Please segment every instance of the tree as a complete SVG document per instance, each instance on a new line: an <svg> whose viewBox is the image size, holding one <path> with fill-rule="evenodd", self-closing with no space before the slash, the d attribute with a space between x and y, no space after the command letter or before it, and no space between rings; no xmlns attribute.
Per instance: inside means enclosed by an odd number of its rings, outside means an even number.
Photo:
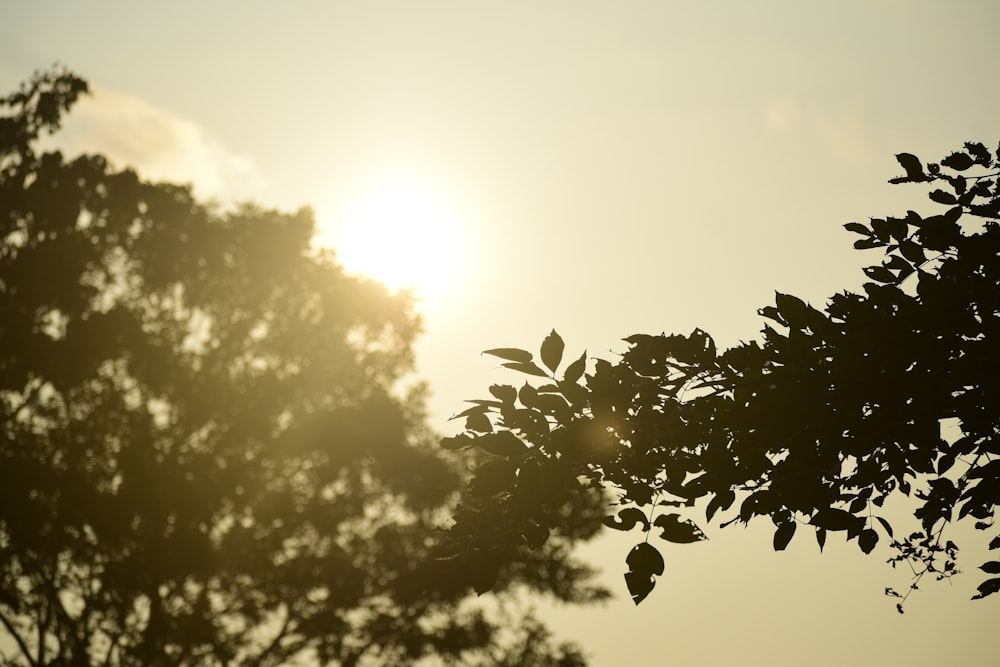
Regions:
<svg viewBox="0 0 1000 667"><path fill-rule="evenodd" d="M441 541L440 527L461 480L456 460L437 449L425 424L420 386L406 392L418 323L408 297L344 273L330 253L309 249L314 225L308 208L289 215L247 204L228 212L196 201L187 187L145 182L130 170L116 171L102 156L86 155L67 161L59 152L36 153L35 145L88 89L84 80L64 70L38 74L18 92L0 100L0 314L0 648L3 665L147 665L410 664L427 655L470 664L583 664L578 649L553 643L546 629L516 604L521 590L543 591L576 602L603 595L585 583L591 571L568 558L568 540L557 540L535 553L536 568L511 572L490 585L501 594L489 605L475 604L462 572L439 573L437 587L428 588L419 577Z"/></svg>
<svg viewBox="0 0 1000 667"><path fill-rule="evenodd" d="M1000 201L1000 154L972 141L937 163L926 164L911 154L896 155L906 174L889 182L930 184L929 198L944 211L848 223L858 249L882 251L881 263L865 268L864 293L836 293L821 310L792 295L777 293L774 304L759 311L768 321L760 339L720 352L709 335L699 329L688 335L634 335L625 339L629 347L616 362L578 358L560 371L565 343L554 331L541 344L539 365L529 351L507 348L486 350L515 372L545 380L539 385L493 385L488 398L466 411L466 432L443 442L447 448L481 448L495 459L477 469L472 487L489 486L489 498L470 495L456 526L456 546L488 544L498 536L481 528L503 517L509 538L520 535L530 543L543 543L544 531L559 523L554 509L582 495L612 491L616 510L604 523L617 531L639 528L646 536L627 556L626 584L637 605L650 593L665 564L649 533L678 544L705 539L695 516L726 526L768 516L775 525L773 548L782 551L800 528L813 532L821 550L829 533L841 533L867 554L884 538L895 551L891 563L910 562L916 568L911 590L928 574L940 579L955 575L958 547L944 532L954 521L972 521L978 530L993 530L1000 490ZM879 510L891 494L909 497L918 529L900 536ZM1000 577L984 580L975 599L1000 591ZM980 566L987 574L1000 575L1000 559ZM906 595L887 589L901 613ZM522 482L545 477L548 486ZM1000 535L989 546L1000 548Z"/></svg>

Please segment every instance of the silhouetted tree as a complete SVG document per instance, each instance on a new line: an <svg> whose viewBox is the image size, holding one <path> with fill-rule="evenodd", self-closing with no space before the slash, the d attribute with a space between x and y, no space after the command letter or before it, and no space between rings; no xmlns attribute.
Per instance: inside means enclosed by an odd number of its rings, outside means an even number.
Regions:
<svg viewBox="0 0 1000 667"><path fill-rule="evenodd" d="M437 449L424 421L420 388L405 392L418 325L407 296L391 294L380 285L346 275L329 254L309 249L314 223L308 209L289 215L246 204L230 213L195 201L188 187L149 183L93 154L67 161L59 152L37 153L35 146L88 87L69 71L44 73L0 102L0 404L0 641L4 665L153 665L408 664L432 655L467 664L583 664L576 648L553 645L546 630L516 602L525 587L579 602L603 595L585 584L590 571L568 559L566 540L533 552L535 566L507 573L493 587L514 593L477 605L462 571L437 569L426 582L421 569L438 547L441 526L460 481L456 466Z"/></svg>
<svg viewBox="0 0 1000 667"><path fill-rule="evenodd" d="M893 564L909 561L916 569L911 591L928 573L939 579L955 574L957 547L945 534L950 522L968 519L980 530L993 529L1000 488L1000 198L998 183L999 154L972 142L937 163L925 164L909 153L896 156L906 174L889 182L931 184L930 200L945 208L932 216L915 213L844 225L859 236L855 248L882 250L883 261L864 270L869 279L862 293L837 293L821 310L780 292L760 313L768 320L761 339L719 353L709 335L699 329L688 335L636 335L626 338L629 347L617 362L580 357L559 373L565 345L554 331L541 343L540 364L529 351L507 348L487 350L512 370L543 380L541 385L493 385L490 397L464 412L466 432L442 442L448 449L479 448L493 457L477 470L454 529L456 547L490 544L498 538L493 526L502 521L508 539L515 535L539 544L560 518L552 510L580 495L613 491L617 508L604 522L612 529L654 531L667 542L684 543L705 539L693 516L722 517L721 526L765 516L775 522L774 549L783 550L799 528L809 528L822 548L829 532L839 532L869 554L882 538L894 548ZM650 593L665 564L654 542L643 539L627 556L626 584L637 604ZM893 493L910 497L918 530L898 535L879 509ZM979 588L978 599L1000 591L1000 578L988 578ZM981 566L987 574L1000 574L1000 560ZM1000 536L989 545L1000 549Z"/></svg>

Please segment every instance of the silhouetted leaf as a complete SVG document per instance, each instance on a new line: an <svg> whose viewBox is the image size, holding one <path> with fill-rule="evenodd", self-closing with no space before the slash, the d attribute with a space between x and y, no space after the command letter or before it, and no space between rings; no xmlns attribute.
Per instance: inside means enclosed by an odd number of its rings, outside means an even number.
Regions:
<svg viewBox="0 0 1000 667"><path fill-rule="evenodd" d="M513 348L496 348L483 351L483 354L491 355L508 361L522 363L531 363L533 356L530 352L524 350Z"/></svg>
<svg viewBox="0 0 1000 667"><path fill-rule="evenodd" d="M987 562L981 565L980 569L987 573L994 574L1000 574L1000 561L990 561L992 562Z"/></svg>
<svg viewBox="0 0 1000 667"><path fill-rule="evenodd" d="M847 530L856 525L860 522L863 523L863 519L841 509L829 507L821 509L812 517L810 523L816 527L831 531L840 531Z"/></svg>
<svg viewBox="0 0 1000 667"><path fill-rule="evenodd" d="M788 545L795 533L797 525L796 521L788 521L779 525L776 530L773 537L773 547L775 551L783 551Z"/></svg>
<svg viewBox="0 0 1000 667"><path fill-rule="evenodd" d="M497 456L512 457L518 457L523 455L528 449L527 445L519 438L509 431L503 430L498 432L485 435L477 438L476 443L481 449Z"/></svg>
<svg viewBox="0 0 1000 667"><path fill-rule="evenodd" d="M893 536L893 532L892 527L888 521L882 517L876 516L876 520L880 523L885 530L889 537L892 538Z"/></svg>
<svg viewBox="0 0 1000 667"><path fill-rule="evenodd" d="M561 362L564 349L564 343L561 337L553 329L547 337L542 342L540 353L543 364L554 373Z"/></svg>
<svg viewBox="0 0 1000 667"><path fill-rule="evenodd" d="M459 434L459 435L441 438L440 445L445 449L452 450L464 449L473 445L476 440L467 434Z"/></svg>
<svg viewBox="0 0 1000 667"><path fill-rule="evenodd" d="M525 374L542 377L548 377L548 374L535 364L530 362L510 362L501 364L505 368L517 371Z"/></svg>
<svg viewBox="0 0 1000 667"><path fill-rule="evenodd" d="M820 528L816 528L816 539L821 553L824 548L826 540L827 534L826 529Z"/></svg>
<svg viewBox="0 0 1000 667"><path fill-rule="evenodd" d="M628 590L633 600L634 604L638 605L648 596L655 586L655 580L651 577L638 573L632 572L627 572L624 576Z"/></svg>
<svg viewBox="0 0 1000 667"><path fill-rule="evenodd" d="M849 231L867 236L871 236L871 231L868 227L861 223L855 222L851 222L843 225L844 228Z"/></svg>
<svg viewBox="0 0 1000 667"><path fill-rule="evenodd" d="M895 156L899 164L905 170L907 178L914 181L921 181L926 179L921 162L915 155L908 153L900 153Z"/></svg>
<svg viewBox="0 0 1000 667"><path fill-rule="evenodd" d="M715 513L720 510L724 511L731 507L735 500L735 493L729 489L713 496L706 508L706 518L710 522Z"/></svg>
<svg viewBox="0 0 1000 667"><path fill-rule="evenodd" d="M987 580L978 586L978 593L971 598L974 600L981 599L1000 591L1000 578L995 578Z"/></svg>
<svg viewBox="0 0 1000 667"><path fill-rule="evenodd" d="M941 160L942 165L957 171L964 171L972 167L975 162L972 157L964 153L956 152Z"/></svg>
<svg viewBox="0 0 1000 667"><path fill-rule="evenodd" d="M938 189L931 192L928 196L932 201L946 205L953 205L958 201L954 195L943 190Z"/></svg>
<svg viewBox="0 0 1000 667"><path fill-rule="evenodd" d="M679 515L674 513L657 516L653 523L655 526L661 528L660 536L665 540L676 543L692 543L706 539L706 537L696 524L687 519L681 520Z"/></svg>
<svg viewBox="0 0 1000 667"><path fill-rule="evenodd" d="M566 382L575 383L580 379L585 371L586 365L586 360L587 356L585 351L579 358L568 366L564 374L564 379Z"/></svg>
<svg viewBox="0 0 1000 667"><path fill-rule="evenodd" d="M616 516L612 515L604 518L603 523L610 528L617 530L627 531L632 529L637 523L641 523L644 531L649 531L649 523L644 512L637 508L632 507L621 509Z"/></svg>
<svg viewBox="0 0 1000 667"><path fill-rule="evenodd" d="M870 554L877 544L880 538L874 529L865 529L860 534L858 538L858 543L861 550L866 554Z"/></svg>
<svg viewBox="0 0 1000 667"><path fill-rule="evenodd" d="M468 415L465 423L465 427L467 430L481 433L485 433L493 431L493 426L489 418L486 414L479 412Z"/></svg>
<svg viewBox="0 0 1000 667"><path fill-rule="evenodd" d="M659 551L652 545L646 542L641 542L633 547L626 558L626 562L631 570L642 574L660 576L665 570L665 563Z"/></svg>
<svg viewBox="0 0 1000 667"><path fill-rule="evenodd" d="M491 394L505 403L513 403L517 397L517 391L512 385L503 385L495 384L490 386L489 390Z"/></svg>

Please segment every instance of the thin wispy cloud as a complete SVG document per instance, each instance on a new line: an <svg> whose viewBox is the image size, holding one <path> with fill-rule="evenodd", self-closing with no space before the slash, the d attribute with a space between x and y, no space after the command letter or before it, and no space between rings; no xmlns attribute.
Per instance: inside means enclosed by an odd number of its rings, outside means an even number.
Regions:
<svg viewBox="0 0 1000 667"><path fill-rule="evenodd" d="M144 99L101 86L92 86L92 94L81 99L68 116L60 132L46 143L71 155L82 153L100 153L109 158L117 167L135 167L145 178L192 184L199 197L216 199L224 202L256 198L267 183L253 161L229 149L198 124L152 104Z"/></svg>

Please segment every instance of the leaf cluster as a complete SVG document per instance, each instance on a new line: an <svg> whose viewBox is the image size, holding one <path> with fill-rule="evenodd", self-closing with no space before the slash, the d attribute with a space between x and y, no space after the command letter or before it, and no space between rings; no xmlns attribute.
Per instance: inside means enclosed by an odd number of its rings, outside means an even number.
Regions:
<svg viewBox="0 0 1000 667"><path fill-rule="evenodd" d="M478 448L497 458L478 467L467 494L489 497L493 502L476 519L504 524L497 538L527 540L527 526L539 525L551 532L559 523L551 507L610 492L619 509L603 523L616 530L640 529L647 536L628 556L627 586L637 604L649 593L664 567L658 550L648 540L654 526L664 528L661 537L670 542L699 541L705 535L693 520L696 512L725 526L767 516L775 524L774 550L784 550L801 527L810 530L822 550L830 533L840 534L868 555L884 540L895 552L892 562L914 566L913 588L928 572L942 578L955 574L956 546L941 537L952 521L971 520L982 530L993 528L1000 489L1000 394L997 340L1000 329L1000 152L971 141L938 163L925 164L906 152L896 157L906 173L890 182L931 184L930 200L945 210L929 217L915 213L845 225L859 249L881 249L881 262L863 269L869 280L861 293L839 292L821 308L782 292L758 312L766 319L761 338L720 352L707 332L628 336L628 348L616 362L580 357L562 377L555 371L564 345L553 331L542 344L543 370L526 350L490 349L511 370L549 380L542 385L496 385L489 390L496 400L476 401L467 412L466 432L445 441L444 446ZM909 496L920 530L899 541L881 508L891 495ZM478 536L472 543L482 546L490 539L460 520L454 531ZM997 592L1000 578L982 584L978 598ZM535 484L534 470L546 470L544 485ZM984 572L1000 572L1000 564L986 563ZM663 506L682 508L682 513L663 513Z"/></svg>

